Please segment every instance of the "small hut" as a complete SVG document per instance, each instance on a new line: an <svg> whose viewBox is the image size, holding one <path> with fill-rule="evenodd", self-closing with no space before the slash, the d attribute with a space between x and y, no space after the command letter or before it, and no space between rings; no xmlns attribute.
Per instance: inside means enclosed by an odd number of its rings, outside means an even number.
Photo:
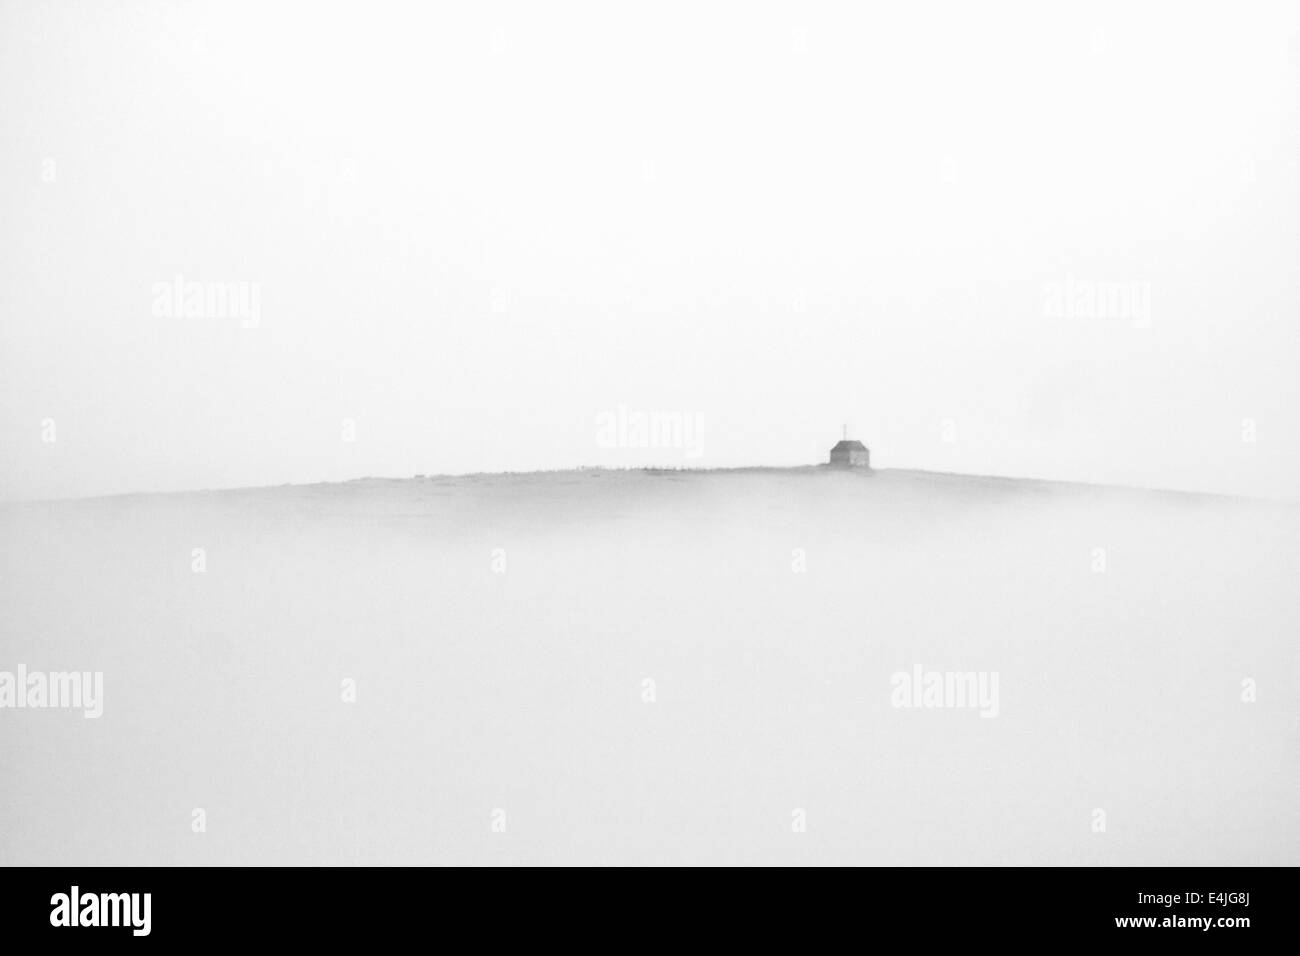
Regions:
<svg viewBox="0 0 1300 956"><path fill-rule="evenodd" d="M837 467L870 467L870 453L868 448L859 441L847 439L847 428L845 428L844 438L831 449L829 459L829 465Z"/></svg>

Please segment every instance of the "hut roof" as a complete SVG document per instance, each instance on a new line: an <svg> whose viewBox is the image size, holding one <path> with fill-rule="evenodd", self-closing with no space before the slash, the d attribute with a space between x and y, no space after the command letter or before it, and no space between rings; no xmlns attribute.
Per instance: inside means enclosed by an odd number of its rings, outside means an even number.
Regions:
<svg viewBox="0 0 1300 956"><path fill-rule="evenodd" d="M859 441L855 440L841 440L833 447L832 451L836 452L859 451L867 451L866 447Z"/></svg>

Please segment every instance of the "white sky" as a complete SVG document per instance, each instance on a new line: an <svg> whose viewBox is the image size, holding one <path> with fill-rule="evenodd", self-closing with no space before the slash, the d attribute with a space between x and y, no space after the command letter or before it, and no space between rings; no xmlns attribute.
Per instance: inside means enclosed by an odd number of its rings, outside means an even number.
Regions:
<svg viewBox="0 0 1300 956"><path fill-rule="evenodd" d="M847 420L877 464L1294 497L1300 476L1300 250L1297 130L1300 113L1300 16L1295 3L863 4L280 4L8 3L0 15L0 498L17 499L431 473L653 463L707 466L819 462ZM602 448L596 420L621 408L690 414L704 423L698 460L675 448ZM259 283L261 320L154 315L154 284L185 281ZM1046 289L1071 283L1125 282L1150 292L1149 320L1048 314ZM342 441L342 420L354 420L356 441Z"/></svg>

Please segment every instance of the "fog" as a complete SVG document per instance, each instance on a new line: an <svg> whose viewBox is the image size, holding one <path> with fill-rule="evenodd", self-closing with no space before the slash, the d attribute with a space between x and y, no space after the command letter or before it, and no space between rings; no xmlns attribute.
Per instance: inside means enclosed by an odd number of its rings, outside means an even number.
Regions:
<svg viewBox="0 0 1300 956"><path fill-rule="evenodd" d="M25 500L439 473L684 463L677 449L603 447L596 422L619 407L693 415L705 424L698 466L795 465L821 461L845 421L883 465L1294 498L1300 471L1297 185L1300 45L1295 4L1000 3L923 5L664 3L634 11L597 4L274 4L4 3L0 16L0 498ZM206 305L216 288L243 290L243 310Z"/></svg>
<svg viewBox="0 0 1300 956"><path fill-rule="evenodd" d="M13 864L755 863L1209 865L1296 864L1300 851L1293 799L1300 781L1297 715L1297 508L1209 497L901 472L808 469L703 473L607 471L382 481L0 507L0 591L5 667L103 672L103 715L93 719L71 709L6 709L0 722L0 863ZM896 706L892 677L914 671L997 673L997 711Z"/></svg>

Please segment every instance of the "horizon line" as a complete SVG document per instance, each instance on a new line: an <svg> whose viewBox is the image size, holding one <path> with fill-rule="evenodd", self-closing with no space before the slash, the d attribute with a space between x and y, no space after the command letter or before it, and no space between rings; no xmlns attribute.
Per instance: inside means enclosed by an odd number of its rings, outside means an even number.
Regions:
<svg viewBox="0 0 1300 956"><path fill-rule="evenodd" d="M872 466L833 466L826 462L798 465L742 465L720 466L643 465L634 466L580 465L562 468L430 473L401 476L365 475L344 479L181 489L166 491L132 491L90 495L0 501L0 507L22 505L86 502L131 497L213 494L348 484L364 481L414 481L431 479L518 476L573 473L586 471L719 473L749 471L780 471L784 472L820 470L849 473L890 473L1070 486L1081 488L1226 499L1240 502L1291 505L1300 504L1300 497L1292 498L1237 494L1233 493L1025 476L935 470L919 468L879 468Z"/></svg>

